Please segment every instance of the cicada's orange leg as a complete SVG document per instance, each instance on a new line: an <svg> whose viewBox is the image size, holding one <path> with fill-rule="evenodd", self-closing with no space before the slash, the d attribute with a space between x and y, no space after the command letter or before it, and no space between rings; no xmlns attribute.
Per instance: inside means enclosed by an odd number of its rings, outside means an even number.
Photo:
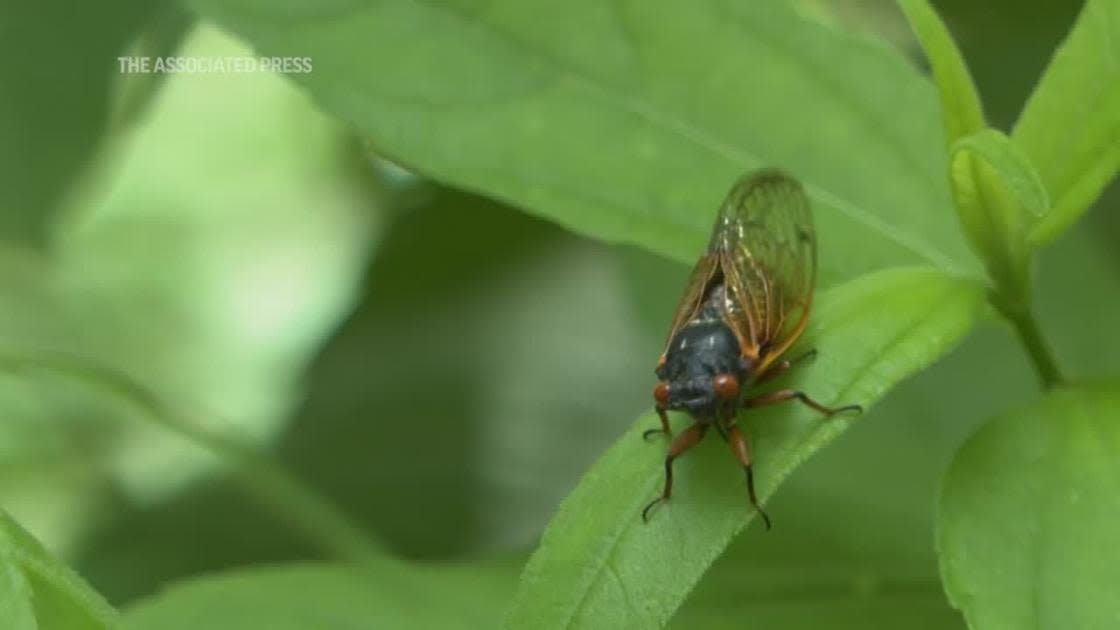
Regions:
<svg viewBox="0 0 1120 630"><path fill-rule="evenodd" d="M660 430L656 428L647 430L642 433L642 438L648 440L652 435L663 434L672 438L672 434L667 415L666 409L658 405L656 409L660 419L661 426Z"/></svg>
<svg viewBox="0 0 1120 630"><path fill-rule="evenodd" d="M768 516L759 504L756 495L754 484L752 463L747 442L738 426L732 425L729 430L729 442L735 455L745 472L748 495L751 504L762 518L767 530L771 529L771 522Z"/></svg>
<svg viewBox="0 0 1120 630"><path fill-rule="evenodd" d="M662 429L659 431L668 437L672 437L671 430L666 412L670 397L669 383L660 380L654 389L655 408L659 416ZM647 439L651 436L659 432L657 429L652 429L642 432L643 439Z"/></svg>
<svg viewBox="0 0 1120 630"><path fill-rule="evenodd" d="M706 423L697 422L677 436L672 443L664 463L665 471L665 482L662 494L647 505L642 511L642 518L644 522L648 522L651 509L661 503L670 499L673 485L672 464L674 460L686 451L697 444L704 436L708 427Z"/></svg>
<svg viewBox="0 0 1120 630"><path fill-rule="evenodd" d="M802 392L790 389L784 389L757 396L747 400L743 403L743 407L759 407L795 399L821 413L830 417L839 413L852 411L861 413L863 409L861 405L855 404L832 408L822 405Z"/></svg>

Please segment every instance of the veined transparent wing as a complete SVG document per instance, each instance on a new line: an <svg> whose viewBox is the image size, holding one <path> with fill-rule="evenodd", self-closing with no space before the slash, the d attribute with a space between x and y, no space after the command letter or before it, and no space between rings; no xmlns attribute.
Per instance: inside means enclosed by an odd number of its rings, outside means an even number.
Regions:
<svg viewBox="0 0 1120 630"><path fill-rule="evenodd" d="M705 291L716 274L721 261L717 255L708 254L700 258L696 264L690 276L684 293L677 307L671 327L666 342L667 346L677 332L695 314L704 298ZM664 351L660 360L665 360Z"/></svg>
<svg viewBox="0 0 1120 630"><path fill-rule="evenodd" d="M800 184L790 176L778 170L766 169L744 177L732 188L722 206L714 228L708 254L718 256L726 287L726 318L743 341L744 355L755 361L754 371L760 372L789 348L804 330L811 307L816 271L816 238L808 199Z"/></svg>

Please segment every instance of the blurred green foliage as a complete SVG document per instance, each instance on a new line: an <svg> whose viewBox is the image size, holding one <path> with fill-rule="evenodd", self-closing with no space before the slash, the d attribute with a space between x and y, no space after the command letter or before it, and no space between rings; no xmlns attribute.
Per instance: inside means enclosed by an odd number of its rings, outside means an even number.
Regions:
<svg viewBox="0 0 1120 630"><path fill-rule="evenodd" d="M144 27L160 5L142 0L111 0L96 6L50 1L36 4L13 2L0 3L0 126L0 207L0 226L8 246L45 247L55 215L100 145L110 109L110 98L116 77L117 55Z"/></svg>
<svg viewBox="0 0 1120 630"><path fill-rule="evenodd" d="M204 411L201 416L260 441L274 435L299 393L294 389L307 359L350 304L377 224L368 184L360 175L360 155L347 138L274 76L181 75L168 80L145 117L115 140L88 188L88 203L55 233L55 253L49 257L10 251L3 288L5 356L11 361L51 352L66 352L140 376L148 386ZM32 367L5 380L4 467L5 504L37 532L66 547L113 511L111 498L150 507L214 467L213 458L158 427L145 425L105 391ZM203 30L186 49L226 55L246 50L211 30Z"/></svg>
<svg viewBox="0 0 1120 630"><path fill-rule="evenodd" d="M505 566L481 566L423 569L387 562L371 571L352 567L309 565L251 569L209 576L205 579L180 583L168 593L145 601L130 612L123 627L130 629L190 630L202 627L214 630L235 630L252 627L286 630L359 627L383 628L418 627L461 629L496 627L500 622L499 609L492 604L511 590L516 574Z"/></svg>
<svg viewBox="0 0 1120 630"><path fill-rule="evenodd" d="M6 2L0 18L0 205L5 243L0 256L0 505L45 545L8 520L0 544L0 626L22 628L114 628L119 608L127 628L497 627L520 589L517 628L564 622L565 571L580 574L599 535L625 529L642 558L620 563L587 594L588 627L642 625L642 610L677 627L966 627L976 627L1098 627L1110 599L1103 587L1114 580L1115 538L1103 506L1115 492L1115 385L1040 396L1027 353L998 318L985 318L948 355L926 331L898 335L917 350L852 368L906 312L936 313L927 289L948 277L901 284L878 302L854 291L872 270L931 261L975 279L980 273L955 221L933 86L912 69L923 53L891 2L703 3L717 12L685 11L669 2L627 5L442 2L193 2L184 5L38 9ZM686 531L639 525L636 512L659 478L662 447L639 441L665 325L727 181L764 162L787 165L808 185L821 239L820 359L795 381L830 398L862 378L861 403L885 395L866 416L827 430L844 436L820 452L793 439L810 416L793 410L758 417L760 461L768 500L776 530L731 537L747 520L740 478L716 440L682 461L678 516L695 520ZM1106 191L1094 210L1033 257L1032 307L1066 377L1077 383L1120 371L1120 265L1115 191ZM1080 2L933 2L967 63L991 125L1008 133L1051 55L1074 22ZM122 372L181 412L192 433L259 449L329 506L255 494L240 464L177 432L80 370L58 369L51 356ZM311 74L120 74L116 55L311 55ZM369 536L368 555L356 561L300 527L300 506L353 525ZM534 565L551 568L519 583L518 576L559 504L576 486ZM587 469L636 475L600 479L606 500L580 504ZM847 295L870 311L845 328L829 306ZM1025 593L1036 584L1054 584L1043 607L1024 612ZM1062 561L1024 568L1016 542ZM1023 531L1060 536L1065 547L1039 545ZM526 94L521 108L504 108L494 95ZM931 361L929 368L886 393L888 384ZM1115 2L1099 0L1097 10L1116 20ZM1036 510L1034 489L1049 497L1048 510ZM556 545L576 527L589 534Z"/></svg>

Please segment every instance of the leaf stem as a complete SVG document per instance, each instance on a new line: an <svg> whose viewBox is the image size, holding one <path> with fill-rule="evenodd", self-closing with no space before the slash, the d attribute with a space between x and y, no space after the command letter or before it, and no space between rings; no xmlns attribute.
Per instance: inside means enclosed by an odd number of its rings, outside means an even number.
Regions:
<svg viewBox="0 0 1120 630"><path fill-rule="evenodd" d="M82 381L95 384L130 402L152 421L219 456L231 465L234 479L288 524L299 531L314 545L327 554L343 561L362 564L383 562L387 556L364 531L353 523L331 503L292 475L276 462L247 445L188 420L165 404L155 393L122 371L86 358L59 353L24 353L0 351L0 368L15 372L29 368L45 369Z"/></svg>
<svg viewBox="0 0 1120 630"><path fill-rule="evenodd" d="M1043 337L1037 322L1028 306L1027 308L1001 308L1000 310L1011 324L1030 357L1043 388L1051 389L1065 382L1056 360L1049 346Z"/></svg>

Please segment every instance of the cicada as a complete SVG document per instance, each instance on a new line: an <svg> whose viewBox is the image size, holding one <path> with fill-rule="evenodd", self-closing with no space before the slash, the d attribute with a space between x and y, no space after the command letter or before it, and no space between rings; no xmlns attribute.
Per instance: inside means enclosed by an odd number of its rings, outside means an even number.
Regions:
<svg viewBox="0 0 1120 630"><path fill-rule="evenodd" d="M645 507L641 516L647 521L651 508L672 496L674 460L693 446L714 426L730 447L745 472L748 499L770 529L770 520L757 502L749 445L736 422L738 410L796 400L827 416L847 411L862 411L858 404L827 408L799 390L785 389L748 395L747 391L780 375L802 359L816 355L813 349L792 360L782 358L806 328L812 304L817 262L816 240L808 199L798 181L780 171L769 168L743 177L733 186L719 211L706 253L697 262L675 314L664 351L657 363L654 396L662 427L644 433L672 435L667 415L670 410L686 411L695 422L672 440L665 462L665 483L661 495Z"/></svg>

